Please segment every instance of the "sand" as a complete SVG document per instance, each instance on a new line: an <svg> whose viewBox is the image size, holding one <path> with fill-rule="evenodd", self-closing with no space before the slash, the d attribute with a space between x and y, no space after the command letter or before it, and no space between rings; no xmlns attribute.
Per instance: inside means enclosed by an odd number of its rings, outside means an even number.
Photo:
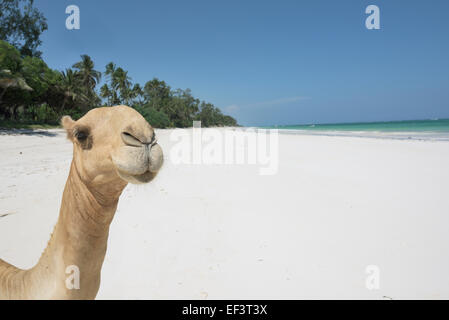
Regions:
<svg viewBox="0 0 449 320"><path fill-rule="evenodd" d="M279 168L277 174L262 176L255 165L174 165L170 158L170 130L158 130L159 141L167 155L167 160L157 179L148 185L140 186L129 185L123 193L116 216L111 226L108 251L104 264L99 299L327 299L449 299L449 293L449 142L283 134L279 136ZM72 148L61 129L28 133L0 132L0 258L27 269L36 263L48 240L57 218L63 189L71 159ZM366 282L374 275L366 273L366 268L373 265L378 275L378 286L367 286Z"/></svg>

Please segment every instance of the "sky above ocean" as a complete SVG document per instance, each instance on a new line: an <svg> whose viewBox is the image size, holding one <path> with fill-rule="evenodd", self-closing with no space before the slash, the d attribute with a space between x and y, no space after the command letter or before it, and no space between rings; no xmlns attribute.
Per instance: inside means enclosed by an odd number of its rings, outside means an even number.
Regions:
<svg viewBox="0 0 449 320"><path fill-rule="evenodd" d="M154 77L164 80L173 88L190 88L195 97L214 103L226 113L236 117L240 124L256 126L298 124L378 121L449 118L449 0L419 1L401 1L381 0L359 1L347 0L337 1L321 0L291 1L139 1L36 0L35 5L47 16L49 28L42 36L43 57L50 67L63 70L79 60L82 53L90 55L101 72L110 60L127 70L133 81L143 85ZM66 7L73 4L80 8L81 21L80 30L66 30ZM369 30L365 27L366 7L373 4L380 8L380 30Z"/></svg>

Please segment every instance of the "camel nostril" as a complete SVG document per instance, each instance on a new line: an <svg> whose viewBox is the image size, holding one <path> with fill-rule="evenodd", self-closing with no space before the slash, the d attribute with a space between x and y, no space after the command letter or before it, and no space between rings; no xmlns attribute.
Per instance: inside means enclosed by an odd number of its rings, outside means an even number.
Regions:
<svg viewBox="0 0 449 320"><path fill-rule="evenodd" d="M123 141L126 145L138 147L140 147L142 146L142 142L134 136L128 132L122 132L121 135L121 137Z"/></svg>

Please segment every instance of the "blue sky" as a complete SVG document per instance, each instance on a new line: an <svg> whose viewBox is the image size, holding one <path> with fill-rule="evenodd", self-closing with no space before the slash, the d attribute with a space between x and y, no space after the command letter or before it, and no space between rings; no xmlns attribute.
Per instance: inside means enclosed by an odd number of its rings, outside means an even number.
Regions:
<svg viewBox="0 0 449 320"><path fill-rule="evenodd" d="M354 0L260 1L179 1L35 0L35 4L48 19L49 28L42 36L43 57L50 67L63 70L79 60L82 53L90 55L101 72L110 60L127 70L133 81L143 85L154 77L164 80L173 88L190 88L196 97L213 103L245 125L268 125L449 118L449 0L419 1L381 0L361 1ZM370 3L380 7L381 30L367 30L365 26L365 9ZM65 8L72 4L78 5L81 13L81 30L67 30Z"/></svg>

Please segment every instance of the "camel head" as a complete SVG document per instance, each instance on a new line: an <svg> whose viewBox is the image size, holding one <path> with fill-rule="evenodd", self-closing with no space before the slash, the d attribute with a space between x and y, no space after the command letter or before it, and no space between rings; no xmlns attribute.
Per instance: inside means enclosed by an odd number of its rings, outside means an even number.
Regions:
<svg viewBox="0 0 449 320"><path fill-rule="evenodd" d="M98 185L113 184L125 186L128 182L134 184L147 183L153 179L163 164L163 155L161 147L157 144L154 130L144 118L134 109L126 106L117 106L92 109L76 122L68 116L64 116L61 122L67 132L67 136L74 144L73 158L76 169L79 173L82 180L90 185Z"/></svg>

